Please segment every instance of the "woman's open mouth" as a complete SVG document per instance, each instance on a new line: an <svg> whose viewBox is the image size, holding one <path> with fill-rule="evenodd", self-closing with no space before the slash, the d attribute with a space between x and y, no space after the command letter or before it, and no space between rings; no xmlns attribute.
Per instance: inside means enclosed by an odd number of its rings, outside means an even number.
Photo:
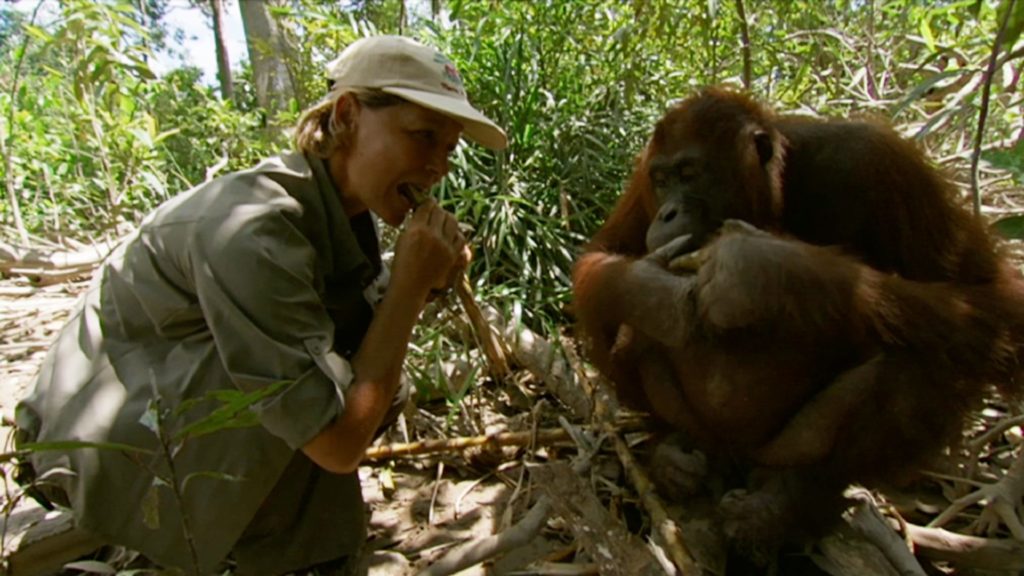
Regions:
<svg viewBox="0 0 1024 576"><path fill-rule="evenodd" d="M417 207L425 201L429 196L429 191L412 183L403 183L398 186L398 192L409 201L414 208Z"/></svg>

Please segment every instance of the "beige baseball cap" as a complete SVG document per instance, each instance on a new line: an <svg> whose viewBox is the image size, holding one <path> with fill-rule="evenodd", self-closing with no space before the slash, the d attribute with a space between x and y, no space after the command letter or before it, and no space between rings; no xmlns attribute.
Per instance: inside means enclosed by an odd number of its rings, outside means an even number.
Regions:
<svg viewBox="0 0 1024 576"><path fill-rule="evenodd" d="M343 90L347 88L376 88L450 117L463 125L465 136L490 149L503 149L507 147L507 137L504 131L488 118L469 104L459 72L451 61L439 51L406 37L398 36L374 36L357 40L345 48L339 57L327 65L328 80L333 81L333 90Z"/></svg>

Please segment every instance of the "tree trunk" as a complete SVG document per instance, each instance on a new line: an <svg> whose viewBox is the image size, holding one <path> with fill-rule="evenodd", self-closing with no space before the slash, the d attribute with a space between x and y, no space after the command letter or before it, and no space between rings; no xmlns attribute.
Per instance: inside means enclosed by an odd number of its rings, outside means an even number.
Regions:
<svg viewBox="0 0 1024 576"><path fill-rule="evenodd" d="M212 13L213 30L217 60L218 74L222 98L226 100L234 99L233 82L228 51L225 40L224 27L223 0L210 0L210 6Z"/></svg>
<svg viewBox="0 0 1024 576"><path fill-rule="evenodd" d="M13 165L12 151L7 147L8 135L5 131L2 123L0 123L0 154L3 157L5 166L5 185L6 193L10 206L14 225L22 244L27 246L29 242L28 232L21 214L19 199L14 175L12 171Z"/></svg>
<svg viewBox="0 0 1024 576"><path fill-rule="evenodd" d="M253 70L253 80L258 104L272 117L285 108L285 104L295 93L284 57L287 53L287 44L268 8L277 0L243 1L239 2L249 55Z"/></svg>
<svg viewBox="0 0 1024 576"><path fill-rule="evenodd" d="M743 72L742 76L744 89L748 91L752 89L752 69L750 39L747 18L743 0L735 0L738 20L739 20L742 44L741 48L742 52Z"/></svg>

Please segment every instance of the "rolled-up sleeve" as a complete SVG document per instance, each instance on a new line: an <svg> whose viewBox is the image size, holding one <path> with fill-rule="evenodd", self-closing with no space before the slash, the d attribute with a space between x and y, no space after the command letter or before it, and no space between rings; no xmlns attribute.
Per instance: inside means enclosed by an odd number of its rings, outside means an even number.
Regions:
<svg viewBox="0 0 1024 576"><path fill-rule="evenodd" d="M197 226L189 251L196 293L224 366L233 383L244 392L251 392L285 380L282 391L267 398L254 407L263 425L295 450L305 445L344 409L344 394L353 379L350 363L333 351L334 325L317 291L316 255L310 243L281 212L281 206L241 205L217 221L204 221Z"/></svg>

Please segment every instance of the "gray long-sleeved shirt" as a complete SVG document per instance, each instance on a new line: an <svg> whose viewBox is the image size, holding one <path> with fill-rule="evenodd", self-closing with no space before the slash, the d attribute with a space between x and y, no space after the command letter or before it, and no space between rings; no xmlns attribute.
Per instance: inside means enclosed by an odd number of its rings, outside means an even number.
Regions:
<svg viewBox="0 0 1024 576"><path fill-rule="evenodd" d="M318 469L299 450L344 409L344 393L353 377L347 359L357 348L373 315L363 293L381 270L376 235L369 213L350 219L343 213L339 195L320 160L293 153L266 160L253 169L230 174L175 197L154 211L106 261L47 356L33 392L17 407L17 424L30 440L114 442L158 450L156 434L139 421L156 395L168 412L167 434L210 413L219 404L207 398L180 415L173 413L183 402L202 399L220 390L254 391L284 380L289 384L254 407L261 425L221 431L187 441L173 459L178 482L188 478L184 505L202 573L209 573L234 549L240 567L269 575L349 553L347 541L360 541L364 534L362 502L356 475L336 476ZM166 457L145 455L139 463L116 449L83 449L33 454L36 475L61 487L68 495L79 525L104 539L136 549L163 564L191 568L177 503L166 486L153 489L154 477L146 468L167 471ZM157 529L143 517L158 497ZM234 481L208 473L234 476Z"/></svg>

